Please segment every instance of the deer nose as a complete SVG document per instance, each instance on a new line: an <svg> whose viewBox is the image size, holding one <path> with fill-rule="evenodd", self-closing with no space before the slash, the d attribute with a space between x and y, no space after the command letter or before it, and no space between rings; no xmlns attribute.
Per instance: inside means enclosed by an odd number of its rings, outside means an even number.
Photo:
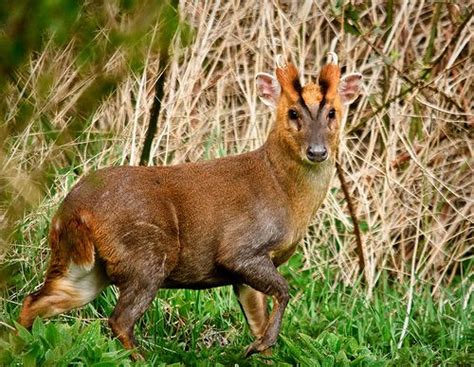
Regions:
<svg viewBox="0 0 474 367"><path fill-rule="evenodd" d="M321 162L327 159L328 157L328 152L326 147L322 145L310 144L306 151L307 158L312 162Z"/></svg>

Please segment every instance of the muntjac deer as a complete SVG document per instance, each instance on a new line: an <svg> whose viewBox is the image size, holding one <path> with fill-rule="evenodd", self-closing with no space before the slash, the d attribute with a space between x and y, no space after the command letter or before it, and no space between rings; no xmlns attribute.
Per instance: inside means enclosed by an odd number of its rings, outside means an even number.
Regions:
<svg viewBox="0 0 474 367"><path fill-rule="evenodd" d="M287 281L277 272L277 267L287 261L304 235L308 224L325 197L333 174L339 138L339 129L344 105L354 100L359 92L360 74L351 74L341 79L336 55L332 55L334 62L323 65L317 82L301 86L296 66L277 61L276 80L271 74L259 73L256 78L258 94L265 104L276 107L276 121L264 145L249 153L202 162L159 167L120 166L98 170L82 178L66 197L52 220L49 236L51 258L43 287L25 298L19 318L21 325L30 328L36 316L49 317L89 303L109 284L115 284L119 290L119 297L109 323L112 330L126 348L135 349L134 325L150 305L159 288L182 288L201 289L232 284L256 341L247 348L246 355L267 350L276 342L289 294ZM269 316L267 309L267 297L273 297L273 310ZM141 357L135 353L131 357Z"/></svg>

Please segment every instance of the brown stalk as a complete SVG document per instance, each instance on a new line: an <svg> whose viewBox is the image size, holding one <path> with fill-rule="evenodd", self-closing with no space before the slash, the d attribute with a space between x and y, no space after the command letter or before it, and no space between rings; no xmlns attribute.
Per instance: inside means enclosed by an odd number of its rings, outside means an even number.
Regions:
<svg viewBox="0 0 474 367"><path fill-rule="evenodd" d="M336 167L337 173L345 198L353 224L354 230L354 234L356 241L356 252L358 257L359 269L359 274L363 275L362 279L365 284L368 284L368 279L366 271L366 262L364 256L364 252L360 229L359 222L354 205L351 198L347 183L344 176L343 170L339 162L336 160Z"/></svg>
<svg viewBox="0 0 474 367"><path fill-rule="evenodd" d="M166 69L168 62L168 56L166 52L160 58L160 68L162 68L162 71L159 75L155 85L155 93L153 103L150 114L150 118L146 133L142 151L140 158L140 165L147 165L149 161L150 157L151 146L156 133L161 109L161 102L163 98L164 94L164 87L166 76Z"/></svg>

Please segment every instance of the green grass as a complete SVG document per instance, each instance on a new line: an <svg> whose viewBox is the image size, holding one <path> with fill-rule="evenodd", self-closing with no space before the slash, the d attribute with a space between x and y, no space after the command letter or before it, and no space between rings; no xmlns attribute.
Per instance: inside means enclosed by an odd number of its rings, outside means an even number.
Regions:
<svg viewBox="0 0 474 367"><path fill-rule="evenodd" d="M313 279L314 269L302 270L302 256L296 255L281 270L290 283L292 297L285 316L279 340L270 359L276 365L329 366L422 366L445 365L466 366L474 364L474 332L472 315L473 303L472 298L463 309L464 287L458 287L460 294L443 293L441 301L431 298L429 287L419 288L415 293L406 336L401 347L397 348L406 314L407 288L389 282L388 277L379 282L371 300L367 300L360 284L352 287L332 283L333 277L329 270L325 272L325 279ZM198 291L184 290L161 290L152 306L137 326L136 333L148 360L147 365L189 365L194 366L223 365L260 366L265 358L260 356L243 359L243 352L252 339L230 286L218 289ZM112 339L105 320L115 306L116 290L110 287L96 300L82 309L47 321L37 320L31 332L20 327L17 336L4 324L13 325L19 311L19 304L26 291L31 291L36 284L31 283L23 289L24 278L15 276L10 291L2 301L0 339L0 365L84 365L105 366L133 364L117 340ZM25 268L23 274L35 278L37 269Z"/></svg>

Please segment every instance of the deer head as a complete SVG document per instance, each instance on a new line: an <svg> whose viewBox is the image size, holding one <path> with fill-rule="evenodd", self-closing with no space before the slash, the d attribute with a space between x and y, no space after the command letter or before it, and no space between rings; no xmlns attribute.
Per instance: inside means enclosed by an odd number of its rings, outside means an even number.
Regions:
<svg viewBox="0 0 474 367"><path fill-rule="evenodd" d="M320 71L317 83L310 82L302 87L299 78L298 71L293 64L283 62L281 57L277 58L276 77L266 73L258 73L256 79L258 95L265 104L276 109L277 121L274 129L292 156L306 164L315 165L322 162L335 155L339 139L340 122L343 115L343 106L352 103L358 96L362 77L361 73L352 73L341 78L340 68L337 64L337 57L334 53L330 53L328 62Z"/></svg>

